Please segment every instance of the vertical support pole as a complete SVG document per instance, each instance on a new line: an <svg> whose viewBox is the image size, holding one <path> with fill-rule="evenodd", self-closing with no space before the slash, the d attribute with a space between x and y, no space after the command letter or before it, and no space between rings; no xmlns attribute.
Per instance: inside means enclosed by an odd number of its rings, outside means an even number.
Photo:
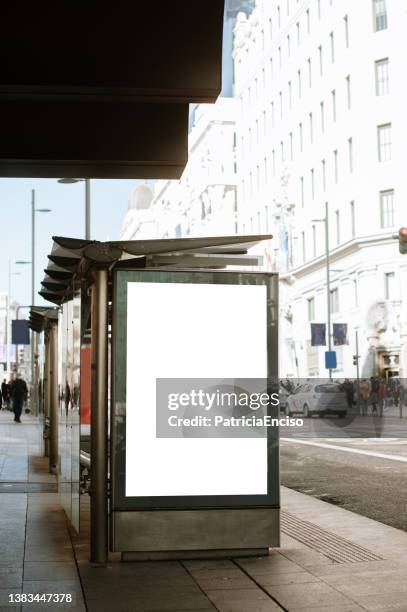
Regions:
<svg viewBox="0 0 407 612"><path fill-rule="evenodd" d="M49 336L49 357L50 364L49 371L50 377L49 381L50 411L50 471L53 473L57 473L58 461L58 427L59 423L58 390L58 338L57 325L53 323L50 327Z"/></svg>
<svg viewBox="0 0 407 612"><path fill-rule="evenodd" d="M32 190L31 207L32 221L31 252L31 262L32 268L31 270L32 274L31 283L31 305L35 306L35 190ZM31 412L33 415L37 415L37 407L34 396L35 376L34 369L35 371L35 347L34 332L31 330L31 387L30 394ZM17 359L18 361L18 354Z"/></svg>
<svg viewBox="0 0 407 612"><path fill-rule="evenodd" d="M327 327L328 347L328 351L332 351L331 321L331 306L330 283L330 262L329 239L329 214L328 201L325 204L325 235L326 257L326 271L327 293ZM329 369L329 379L332 380L332 369Z"/></svg>
<svg viewBox="0 0 407 612"><path fill-rule="evenodd" d="M49 423L50 415L50 337L49 330L45 332L45 353L44 376L43 388L44 396L44 421ZM45 456L50 457L50 439L49 437L45 439Z"/></svg>
<svg viewBox="0 0 407 612"><path fill-rule="evenodd" d="M91 562L99 564L106 564L108 553L108 508L107 489L108 467L108 270L97 270L95 274L95 281L92 287L92 334L91 347L92 353L91 374L92 378L91 385Z"/></svg>
<svg viewBox="0 0 407 612"><path fill-rule="evenodd" d="M359 358L360 360L359 353L359 339L358 330L355 330L355 337L356 359L356 363L357 385L357 406L358 412L360 415L360 371Z"/></svg>
<svg viewBox="0 0 407 612"><path fill-rule="evenodd" d="M9 258L8 265L8 283L7 306L6 317L5 340L7 353L6 358L6 363L7 381L9 381L11 376L10 365L10 345L11 347L10 338L10 313L11 291L11 262Z"/></svg>
<svg viewBox="0 0 407 612"><path fill-rule="evenodd" d="M85 239L90 240L91 231L90 227L91 217L91 209L90 211L91 203L91 186L90 179L85 179Z"/></svg>

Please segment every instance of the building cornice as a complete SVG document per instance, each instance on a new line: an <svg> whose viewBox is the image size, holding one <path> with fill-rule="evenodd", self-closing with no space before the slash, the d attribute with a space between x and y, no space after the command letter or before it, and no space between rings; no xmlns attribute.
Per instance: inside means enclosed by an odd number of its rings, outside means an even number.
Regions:
<svg viewBox="0 0 407 612"><path fill-rule="evenodd" d="M336 247L330 251L330 262L331 266L336 262L347 256L358 252L367 247L373 247L382 245L396 243L393 237L393 233L387 233L385 234L377 234L353 239ZM326 259L325 255L322 255L301 266L294 268L289 271L289 275L294 276L298 279L318 271L326 266Z"/></svg>

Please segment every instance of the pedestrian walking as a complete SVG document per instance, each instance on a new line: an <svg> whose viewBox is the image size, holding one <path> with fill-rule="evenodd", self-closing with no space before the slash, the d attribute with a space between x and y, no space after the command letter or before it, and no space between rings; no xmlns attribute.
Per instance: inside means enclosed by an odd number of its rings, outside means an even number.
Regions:
<svg viewBox="0 0 407 612"><path fill-rule="evenodd" d="M1 390L2 402L4 409L8 409L9 408L10 394L10 386L7 382L5 378L1 385Z"/></svg>
<svg viewBox="0 0 407 612"><path fill-rule="evenodd" d="M379 391L379 413L382 418L383 415L383 411L386 406L387 388L387 384L385 379L380 380Z"/></svg>
<svg viewBox="0 0 407 612"><path fill-rule="evenodd" d="M393 402L394 405L397 406L399 405L400 393L400 381L398 378L394 377L391 380L391 387Z"/></svg>
<svg viewBox="0 0 407 612"><path fill-rule="evenodd" d="M361 410L361 414L362 416L366 416L368 412L368 407L370 395L370 384L368 380L367 379L363 379L360 383L360 390Z"/></svg>
<svg viewBox="0 0 407 612"><path fill-rule="evenodd" d="M351 410L354 404L354 387L351 381L347 378L346 378L342 386L344 391L345 391L348 408L350 410Z"/></svg>
<svg viewBox="0 0 407 612"><path fill-rule="evenodd" d="M377 415L378 413L377 408L379 400L380 380L376 377L371 377L370 383L371 389L370 399L372 406L372 416L373 414Z"/></svg>
<svg viewBox="0 0 407 612"><path fill-rule="evenodd" d="M18 373L16 378L13 382L11 388L11 396L13 403L14 421L21 424L21 415L24 402L26 400L28 391L26 383L20 376Z"/></svg>

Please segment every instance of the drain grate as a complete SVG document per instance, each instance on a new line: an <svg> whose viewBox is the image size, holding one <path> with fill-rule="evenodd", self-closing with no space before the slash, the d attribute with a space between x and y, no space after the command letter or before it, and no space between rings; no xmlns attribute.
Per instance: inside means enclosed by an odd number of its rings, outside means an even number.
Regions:
<svg viewBox="0 0 407 612"><path fill-rule="evenodd" d="M56 483L37 483L15 482L0 482L0 494L3 493L58 493L58 487Z"/></svg>
<svg viewBox="0 0 407 612"><path fill-rule="evenodd" d="M351 563L367 561L376 561L381 560L383 558L368 550L326 530L314 524L294 516L287 512L281 511L281 529L284 533L327 557L337 563Z"/></svg>

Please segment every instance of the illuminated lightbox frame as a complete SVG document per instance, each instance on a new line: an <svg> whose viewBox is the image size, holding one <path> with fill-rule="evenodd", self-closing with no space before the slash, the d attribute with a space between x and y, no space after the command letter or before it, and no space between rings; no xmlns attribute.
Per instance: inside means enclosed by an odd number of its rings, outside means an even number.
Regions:
<svg viewBox="0 0 407 612"><path fill-rule="evenodd" d="M128 319L129 284L138 283L169 284L225 286L264 286L266 291L264 306L266 311L264 332L267 336L266 342L267 378L276 380L278 373L278 329L277 276L272 274L222 271L191 271L115 270L113 281L112 362L112 374L113 390L111 414L111 442L112 510L171 509L279 507L279 469L278 432L272 428L268 429L265 458L267 465L260 468L266 471L266 484L264 494L223 494L219 491L215 494L204 494L200 493L189 495L186 490L179 494L153 494L127 495L129 487L129 471L126 479L126 469L131 470L130 474L136 474L138 470L143 470L143 474L149 474L151 458L144 458L143 454L132 453L137 458L130 468L126 463L126 448L132 450L141 440L131 438L131 448L128 444L129 433L126 429L127 386L127 344L128 322L134 319ZM165 462L171 462L171 456L154 457L156 474L152 479L155 487L161 473L165 473ZM130 317L136 317L143 313L139 298L132 307ZM166 306L165 296L167 288L163 287L163 299L160 307L164 314ZM256 468L249 455L245 460L250 467L247 473ZM143 346L137 347L137 338L132 338L132 348L142 350ZM252 313L246 311L246 321ZM231 462L226 454L223 460ZM137 381L137 370L133 378ZM130 489L134 493L134 482ZM182 444L183 439L174 441ZM130 386L134 390L133 379ZM152 405L149 410L156 410Z"/></svg>

